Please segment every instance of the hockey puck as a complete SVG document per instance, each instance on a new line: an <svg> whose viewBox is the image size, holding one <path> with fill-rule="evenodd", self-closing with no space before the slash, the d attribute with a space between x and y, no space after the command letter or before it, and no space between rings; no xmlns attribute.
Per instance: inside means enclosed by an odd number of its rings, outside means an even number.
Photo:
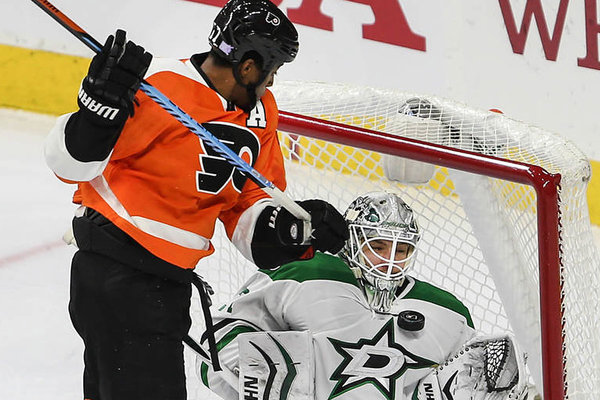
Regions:
<svg viewBox="0 0 600 400"><path fill-rule="evenodd" d="M397 318L397 323L400 328L409 331L418 331L423 329L425 323L425 319L424 315L416 311L408 310L400 312Z"/></svg>

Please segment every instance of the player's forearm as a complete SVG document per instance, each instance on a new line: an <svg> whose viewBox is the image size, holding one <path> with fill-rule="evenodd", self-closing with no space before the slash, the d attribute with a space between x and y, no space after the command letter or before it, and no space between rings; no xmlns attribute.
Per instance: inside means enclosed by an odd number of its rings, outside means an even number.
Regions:
<svg viewBox="0 0 600 400"><path fill-rule="evenodd" d="M103 159L83 161L81 157L76 154L71 153L72 150L67 143L66 127L70 119L73 114L65 114L57 119L56 123L46 139L44 151L47 164L56 175L67 180L78 182L90 181L101 174L106 166L110 155L110 151Z"/></svg>
<svg viewBox="0 0 600 400"><path fill-rule="evenodd" d="M77 160L82 162L99 161L105 160L111 152L117 140L125 122L125 119L119 125L111 126L99 126L93 123L88 119L81 116L81 110L71 115L65 127L65 145L70 155Z"/></svg>
<svg viewBox="0 0 600 400"><path fill-rule="evenodd" d="M284 207L267 206L258 217L256 223L252 240L252 255L256 264L263 268L274 268L293 261L311 259L314 255L315 251L328 252L335 254L340 251L348 237L348 230L343 216L330 204L325 201L317 199L311 199L296 202L311 216L310 226L311 232L309 245L301 241L304 237L304 222L293 215Z"/></svg>
<svg viewBox="0 0 600 400"><path fill-rule="evenodd" d="M260 268L272 269L303 257L304 253L310 250L310 255L306 258L311 258L314 253L310 245L302 245L296 244L286 238L282 238L281 231L290 231L290 229L278 229L277 220L278 214L287 211L280 207L270 206L266 206L257 218L251 242L251 250L254 263Z"/></svg>
<svg viewBox="0 0 600 400"><path fill-rule="evenodd" d="M260 268L270 269L298 259L310 246L306 245L302 246L282 242L275 229L270 227L270 222L273 211L276 207L271 199L267 198L258 201L245 211L238 220L233 234L231 238L232 242L241 253L249 260Z"/></svg>

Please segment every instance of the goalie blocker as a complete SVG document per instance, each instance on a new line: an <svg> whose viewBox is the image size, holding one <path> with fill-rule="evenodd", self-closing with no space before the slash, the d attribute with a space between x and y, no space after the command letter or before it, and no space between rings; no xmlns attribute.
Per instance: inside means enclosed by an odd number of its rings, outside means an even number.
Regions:
<svg viewBox="0 0 600 400"><path fill-rule="evenodd" d="M522 400L527 399L527 376L525 366L525 357L511 335L476 336L463 346L449 359L420 381L413 399L418 400L498 400L511 399ZM279 331L245 333L238 336L239 350L239 371L234 371L239 377L238 391L240 400L257 399L282 399L315 400L315 354L312 334L307 331L301 332Z"/></svg>

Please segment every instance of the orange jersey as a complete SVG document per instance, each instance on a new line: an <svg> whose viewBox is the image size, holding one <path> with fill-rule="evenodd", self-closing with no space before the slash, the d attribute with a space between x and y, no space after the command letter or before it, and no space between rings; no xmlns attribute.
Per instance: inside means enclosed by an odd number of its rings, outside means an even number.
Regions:
<svg viewBox="0 0 600 400"><path fill-rule="evenodd" d="M268 197L259 187L244 176L141 91L136 95L140 103L135 109L135 115L127 121L106 164L99 175L91 179L77 182L79 189L76 197L82 204L98 211L159 258L184 268L194 268L198 260L212 253L214 249L210 242L217 218L222 221L230 238L242 213L259 200ZM148 81L280 189L284 190L286 186L282 156L276 132L278 112L274 97L268 90L250 114L231 105L208 85L188 60L154 59L146 77ZM58 176L67 179L73 179L54 169Z"/></svg>

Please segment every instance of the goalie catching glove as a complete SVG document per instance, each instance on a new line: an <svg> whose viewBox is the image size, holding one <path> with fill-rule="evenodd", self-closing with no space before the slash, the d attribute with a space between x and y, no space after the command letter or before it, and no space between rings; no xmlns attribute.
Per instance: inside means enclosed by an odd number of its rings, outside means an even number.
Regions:
<svg viewBox="0 0 600 400"><path fill-rule="evenodd" d="M342 215L330 204L322 200L314 199L296 202L311 215L311 224L312 230L309 244L302 243L304 235L303 228L303 221L295 217L287 210L281 207L268 206L262 211L257 220L252 241L252 254L255 264L261 268L274 268L295 260L312 258L316 250L335 254L341 250L349 236L347 225Z"/></svg>
<svg viewBox="0 0 600 400"><path fill-rule="evenodd" d="M527 400L527 379L524 356L511 334L493 336L478 336L470 340L456 353L420 382L416 399L422 400Z"/></svg>

